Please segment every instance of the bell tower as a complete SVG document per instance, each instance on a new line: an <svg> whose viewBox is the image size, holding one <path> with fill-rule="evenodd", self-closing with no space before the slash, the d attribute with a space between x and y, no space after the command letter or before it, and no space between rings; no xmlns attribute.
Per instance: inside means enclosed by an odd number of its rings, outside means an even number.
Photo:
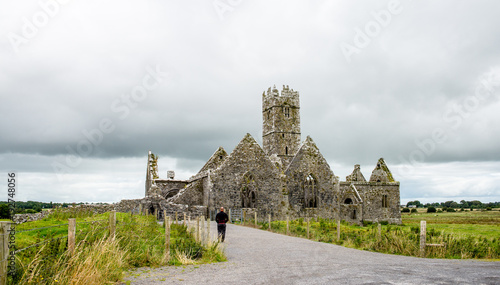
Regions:
<svg viewBox="0 0 500 285"><path fill-rule="evenodd" d="M283 167L287 167L299 149L301 142L300 117L300 111L299 92L289 88L289 85L284 85L280 95L276 86L268 88L267 93L263 92L262 99L263 127L263 149L268 156L276 154L281 159Z"/></svg>

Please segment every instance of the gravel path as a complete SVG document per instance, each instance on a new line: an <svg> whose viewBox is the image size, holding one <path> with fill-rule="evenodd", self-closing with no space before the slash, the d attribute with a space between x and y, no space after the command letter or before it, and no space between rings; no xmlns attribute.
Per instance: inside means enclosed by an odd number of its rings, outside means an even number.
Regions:
<svg viewBox="0 0 500 285"><path fill-rule="evenodd" d="M282 235L240 226L228 225L226 241L224 245L228 261L223 263L188 266L136 269L127 279L133 284L264 284L500 284L500 262L482 262L470 260L450 260L428 259L391 255L364 251ZM211 232L216 232L216 225L212 221Z"/></svg>

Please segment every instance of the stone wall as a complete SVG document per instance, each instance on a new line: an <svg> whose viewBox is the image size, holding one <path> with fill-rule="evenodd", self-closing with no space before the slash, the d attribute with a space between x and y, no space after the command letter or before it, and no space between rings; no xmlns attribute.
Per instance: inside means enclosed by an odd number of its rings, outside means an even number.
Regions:
<svg viewBox="0 0 500 285"><path fill-rule="evenodd" d="M12 220L17 224L25 223L26 222L37 221L42 219L48 216L51 212L51 210L48 210L37 213L23 214L15 214Z"/></svg>
<svg viewBox="0 0 500 285"><path fill-rule="evenodd" d="M157 179L153 181L158 188L159 186L160 193L163 197L167 199L175 195L181 190L185 188L188 184L188 181L181 180L165 179Z"/></svg>
<svg viewBox="0 0 500 285"><path fill-rule="evenodd" d="M287 183L286 187L288 194L289 203L296 214L300 217L311 217L320 216L326 218L333 218L336 216L337 204L337 196L335 190L335 183L336 179L333 172L315 144L309 136L305 141L285 173Z"/></svg>
<svg viewBox="0 0 500 285"><path fill-rule="evenodd" d="M203 206L203 179L195 181L191 183L185 188L179 191L179 193L167 200L176 204L196 205Z"/></svg>
<svg viewBox="0 0 500 285"><path fill-rule="evenodd" d="M387 221L390 223L401 224L400 199L399 182L389 182L385 183L369 183L355 184L364 200L363 207L363 219L367 221L379 222L380 221ZM383 203L384 195L387 196L385 206Z"/></svg>
<svg viewBox="0 0 500 285"><path fill-rule="evenodd" d="M340 200L341 214L341 218L347 221L360 224L363 221L367 221L376 222L385 221L396 224L401 224L400 201L399 182L389 182L385 183L379 182L341 182L340 187L342 195ZM355 187L360 196L361 202L352 194L351 185ZM349 206L345 199L352 199L352 204ZM356 210L356 218L352 218L353 210ZM382 203L385 198L386 202Z"/></svg>
<svg viewBox="0 0 500 285"><path fill-rule="evenodd" d="M241 208L258 208L260 213L265 214L276 214L282 200L282 192L279 171L277 167L266 155L263 150L253 138L251 135L247 134L224 162L211 176L211 182L212 188L210 194L210 207Z"/></svg>

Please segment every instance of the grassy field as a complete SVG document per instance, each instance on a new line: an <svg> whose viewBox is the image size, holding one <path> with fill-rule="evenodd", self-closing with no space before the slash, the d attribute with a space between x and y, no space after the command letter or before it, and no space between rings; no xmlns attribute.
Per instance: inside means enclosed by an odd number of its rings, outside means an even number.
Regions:
<svg viewBox="0 0 500 285"><path fill-rule="evenodd" d="M426 243L447 245L442 247L427 247L425 256L430 258L483 259L496 260L500 259L500 211L469 211L450 213L426 213L422 212L402 215L403 225L382 225L379 233L377 224L368 224L363 227L342 222L340 230L340 239L337 239L337 222L319 218L311 220L309 224L309 238L317 241L331 243L353 248L386 253L416 256L420 255L419 243L420 239L420 221L424 219L427 223ZM307 221L303 219L290 221L290 235L307 238ZM286 221L272 221L271 231L286 234ZM259 223L258 228L268 230L268 223ZM253 226L253 221L249 221L248 225Z"/></svg>
<svg viewBox="0 0 500 285"><path fill-rule="evenodd" d="M108 224L109 214L95 215L89 212L57 212L42 220L21 224L16 227L16 247L21 249L46 240L53 240L42 245L30 248L16 254L17 273L15 279L9 278L9 284L113 284L121 279L129 268L147 266L176 265L196 263L207 263L227 260L216 242L204 246L197 242L185 226L172 224L170 228L171 234L170 255L167 259L165 252L165 229L159 224L153 216L133 216L123 213L117 213L116 238L110 238ZM68 218L76 218L76 247L75 254L69 254L67 250L67 240Z"/></svg>
<svg viewBox="0 0 500 285"><path fill-rule="evenodd" d="M427 228L452 234L465 235L469 235L479 237L496 238L500 238L500 211L473 211L433 213L426 213L424 209L419 209L418 213L411 214L407 213L402 213L402 220L404 225L411 226L419 225L421 220L425 220L427 223Z"/></svg>

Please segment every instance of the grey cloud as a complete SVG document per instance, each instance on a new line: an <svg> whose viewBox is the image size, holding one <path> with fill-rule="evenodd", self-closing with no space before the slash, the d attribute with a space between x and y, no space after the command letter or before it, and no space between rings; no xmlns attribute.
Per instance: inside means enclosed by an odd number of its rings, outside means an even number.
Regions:
<svg viewBox="0 0 500 285"><path fill-rule="evenodd" d="M6 35L10 32L21 33L20 17L28 17L39 8L36 4L0 4L9 9L0 9L0 35L0 62L0 114L0 153L2 165L36 170L28 161L40 166L35 156L64 159L68 146L75 148L85 137L81 132L96 129L103 118L112 120L116 130L104 135L103 140L86 158L107 160L145 156L149 149L161 156L178 158L179 168L193 170L201 166L217 147L222 146L229 152L248 131L260 142L261 130L261 95L269 86L287 84L301 94L302 135L311 135L331 164L351 165L357 163L371 166L382 156L392 165L404 163L419 146L415 142L429 139L436 128L444 128L449 138L423 159L429 163L457 161L499 161L500 135L496 130L500 117L494 109L499 103L500 95L493 96L483 103L454 131L442 117L453 104L461 104L474 93L482 74L500 66L498 11L500 4L494 1L468 2L440 1L401 2L404 11L393 16L390 23L348 62L339 47L343 41L352 44L357 28L363 29L375 17L370 13L386 9L388 1L360 2L242 2L221 21L209 0L190 3L165 2L129 3L87 1L69 3L18 52L14 53ZM116 101L124 106L121 98L142 82L146 68L158 66L170 75L126 114L116 111ZM25 165L12 161L10 153L28 156Z"/></svg>

